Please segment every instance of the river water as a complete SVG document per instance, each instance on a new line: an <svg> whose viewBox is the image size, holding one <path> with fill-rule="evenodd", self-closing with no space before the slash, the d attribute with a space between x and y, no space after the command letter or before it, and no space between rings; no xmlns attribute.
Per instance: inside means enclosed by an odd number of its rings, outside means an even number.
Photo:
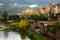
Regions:
<svg viewBox="0 0 60 40"><path fill-rule="evenodd" d="M20 34L16 32L8 32L8 37L5 37L4 32L5 31L0 31L0 40L22 40ZM27 36L25 39L26 40L30 40Z"/></svg>

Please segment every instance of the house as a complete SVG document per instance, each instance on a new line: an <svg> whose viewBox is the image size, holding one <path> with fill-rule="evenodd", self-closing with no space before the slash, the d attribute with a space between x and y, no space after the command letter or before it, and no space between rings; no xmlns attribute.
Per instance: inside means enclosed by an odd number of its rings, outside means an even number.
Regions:
<svg viewBox="0 0 60 40"><path fill-rule="evenodd" d="M25 15L32 15L34 13L34 9L30 8L23 8L22 10L22 14Z"/></svg>

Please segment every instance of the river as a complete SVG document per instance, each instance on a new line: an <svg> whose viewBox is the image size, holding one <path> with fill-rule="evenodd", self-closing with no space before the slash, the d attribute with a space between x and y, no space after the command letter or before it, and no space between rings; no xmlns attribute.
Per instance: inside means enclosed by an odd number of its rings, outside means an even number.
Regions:
<svg viewBox="0 0 60 40"><path fill-rule="evenodd" d="M11 32L13 31L9 32L8 33L8 37L5 37L4 32L5 31L0 31L0 40L22 40L20 34L16 32ZM30 40L27 36L25 39L26 40Z"/></svg>

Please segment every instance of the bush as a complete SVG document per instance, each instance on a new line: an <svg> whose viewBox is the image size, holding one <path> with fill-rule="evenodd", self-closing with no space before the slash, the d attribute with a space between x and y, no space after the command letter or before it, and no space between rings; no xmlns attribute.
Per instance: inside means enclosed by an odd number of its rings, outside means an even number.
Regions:
<svg viewBox="0 0 60 40"><path fill-rule="evenodd" d="M44 15L42 13L39 17L39 20L42 21L46 21L48 18Z"/></svg>
<svg viewBox="0 0 60 40"><path fill-rule="evenodd" d="M40 36L37 34L28 30L27 29L28 35L28 37L32 40L47 40L47 39L41 36Z"/></svg>
<svg viewBox="0 0 60 40"><path fill-rule="evenodd" d="M52 24L51 31L53 32L57 32L55 31L60 30L60 22L55 23L53 26Z"/></svg>
<svg viewBox="0 0 60 40"><path fill-rule="evenodd" d="M9 28L13 31L20 31L18 23L12 23L8 26L11 26Z"/></svg>
<svg viewBox="0 0 60 40"><path fill-rule="evenodd" d="M18 20L19 21L20 20L20 16L18 15L10 15L9 18L9 20L16 20L14 21Z"/></svg>
<svg viewBox="0 0 60 40"><path fill-rule="evenodd" d="M23 19L21 21L20 19L19 25L20 27L19 28L24 30L25 29L26 29L29 24L30 23L26 21L28 20Z"/></svg>
<svg viewBox="0 0 60 40"><path fill-rule="evenodd" d="M39 16L37 15L32 15L29 17L27 18L29 19L37 21L46 21L48 19L45 15L41 14Z"/></svg>

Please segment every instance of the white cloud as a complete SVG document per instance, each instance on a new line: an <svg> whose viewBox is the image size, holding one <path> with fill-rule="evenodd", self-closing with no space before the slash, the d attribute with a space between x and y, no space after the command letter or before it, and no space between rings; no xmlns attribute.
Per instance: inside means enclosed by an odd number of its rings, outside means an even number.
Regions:
<svg viewBox="0 0 60 40"><path fill-rule="evenodd" d="M0 3L0 5L5 5L2 3Z"/></svg>
<svg viewBox="0 0 60 40"><path fill-rule="evenodd" d="M36 4L27 5L17 4L13 4L14 6L18 6L23 7L21 6L33 8L38 7L40 7Z"/></svg>
<svg viewBox="0 0 60 40"><path fill-rule="evenodd" d="M12 4L16 6L19 4Z"/></svg>
<svg viewBox="0 0 60 40"><path fill-rule="evenodd" d="M26 5L31 8L38 7L40 7L36 4L31 4L33 5Z"/></svg>

